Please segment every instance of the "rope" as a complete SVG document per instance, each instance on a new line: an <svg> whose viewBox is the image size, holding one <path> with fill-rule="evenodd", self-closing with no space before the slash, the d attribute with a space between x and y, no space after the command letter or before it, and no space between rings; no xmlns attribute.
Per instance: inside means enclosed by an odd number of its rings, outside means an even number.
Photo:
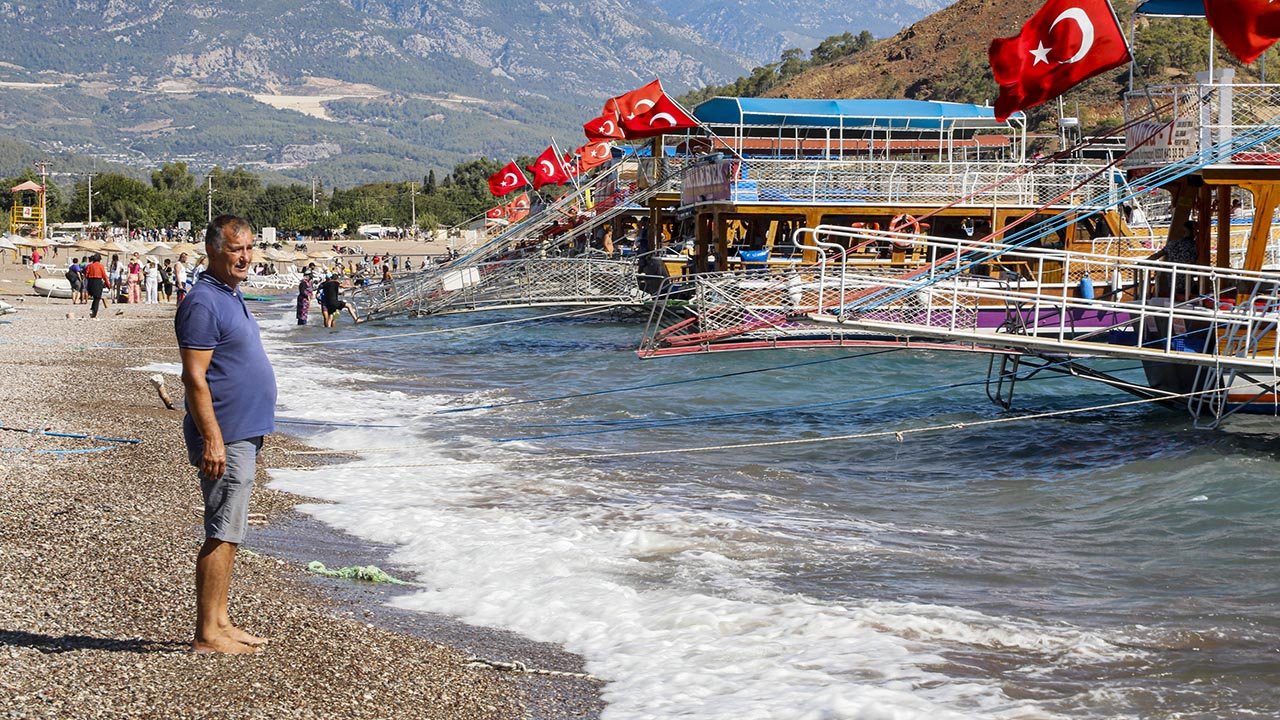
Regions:
<svg viewBox="0 0 1280 720"><path fill-rule="evenodd" d="M338 422L318 421L293 420L283 419L278 418L274 420L276 424L286 424L331 427L366 428L401 428L405 425L375 424L345 423Z"/></svg>
<svg viewBox="0 0 1280 720"><path fill-rule="evenodd" d="M141 444L143 440L116 438L87 434L52 431L44 428L21 428L6 426L0 426L0 431L19 432L43 436L93 440L103 442L108 442L124 444Z"/></svg>
<svg viewBox="0 0 1280 720"><path fill-rule="evenodd" d="M556 401L651 389L748 375L758 373L789 369L866 357L889 352L894 352L902 348L893 348L847 356L739 371L710 376L707 376L642 385L637 385L603 390L505 402L483 405L441 410L433 414L446 414L466 412Z"/></svg>
<svg viewBox="0 0 1280 720"><path fill-rule="evenodd" d="M924 427L810 438L703 446L642 451L632 451L555 456L545 456L449 462L379 465L362 465L359 469L414 469L509 464L520 464L644 457L772 447L779 447L886 437L894 437L900 442L908 435L991 426L1009 423L1050 418L1175 400L1221 392L1220 388L1079 408L969 422L949 423ZM307 467L274 468L284 470L314 471L321 468ZM321 453L291 451L278 448L288 454L325 454ZM357 452L352 450L330 452Z"/></svg>
<svg viewBox="0 0 1280 720"><path fill-rule="evenodd" d="M117 449L117 446L104 446L95 448L58 450L42 449L12 448L0 448L0 452L13 453L26 453L46 455L62 455L85 454L95 453Z"/></svg>
<svg viewBox="0 0 1280 720"><path fill-rule="evenodd" d="M292 346L309 346L326 345L383 340L422 336L454 332L461 332L536 321L561 317L572 317L587 316L611 311L613 306L603 308L597 308L585 310L580 309L531 317L465 326L453 328L439 328L431 330L408 333L351 338L306 342L293 342L288 344Z"/></svg>
<svg viewBox="0 0 1280 720"><path fill-rule="evenodd" d="M477 657L470 657L467 663L467 667L489 669L516 673L590 680L600 682L599 678L587 673L582 673L530 668L525 664L519 661L507 662L490 660Z"/></svg>

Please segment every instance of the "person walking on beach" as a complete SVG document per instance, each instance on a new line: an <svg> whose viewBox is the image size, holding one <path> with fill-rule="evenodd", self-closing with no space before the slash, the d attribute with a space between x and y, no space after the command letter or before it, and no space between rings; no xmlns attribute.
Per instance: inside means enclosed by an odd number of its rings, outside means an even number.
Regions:
<svg viewBox="0 0 1280 720"><path fill-rule="evenodd" d="M106 268L101 264L101 255L94 254L90 256L90 261L84 270L84 273L88 295L91 300L90 317L96 319L100 306L104 302L103 291L111 287Z"/></svg>
<svg viewBox="0 0 1280 720"><path fill-rule="evenodd" d="M188 271L186 266L187 260L187 253L181 253L174 267L174 272L176 296L176 302L180 305L186 294L189 286L188 279Z"/></svg>
<svg viewBox="0 0 1280 720"><path fill-rule="evenodd" d="M73 257L67 271L65 276L71 286L72 298L72 304L81 304L84 300L84 268L79 264L79 259Z"/></svg>
<svg viewBox="0 0 1280 720"><path fill-rule="evenodd" d="M142 301L141 286L142 280L142 267L136 254L131 257L127 267L128 304L140 304Z"/></svg>
<svg viewBox="0 0 1280 720"><path fill-rule="evenodd" d="M160 291L163 295L166 303L172 301L173 287L173 271L171 259L165 258L160 268Z"/></svg>
<svg viewBox="0 0 1280 720"><path fill-rule="evenodd" d="M277 388L273 369L262 344L259 328L237 287L249 275L254 237L251 225L241 217L225 215L213 219L204 236L208 265L178 308L174 321L182 363L182 379L186 394L183 432L190 463L198 469L204 503L205 542L199 551L196 568L197 621L192 647L195 652L237 654L256 653L266 641L231 624L228 608L228 593L235 555L246 534L250 496L256 473L256 461L264 436L273 432Z"/></svg>
<svg viewBox="0 0 1280 720"><path fill-rule="evenodd" d="M146 300L146 304L158 304L158 297L160 282L160 274L155 257L148 256L146 262L146 266L144 271Z"/></svg>

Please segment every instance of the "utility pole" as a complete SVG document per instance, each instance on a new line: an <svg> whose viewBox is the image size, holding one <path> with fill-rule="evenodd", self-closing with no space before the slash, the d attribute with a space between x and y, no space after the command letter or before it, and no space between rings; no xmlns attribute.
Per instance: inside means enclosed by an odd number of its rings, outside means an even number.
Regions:
<svg viewBox="0 0 1280 720"><path fill-rule="evenodd" d="M88 173L88 229L91 229L93 221L93 193L92 182L94 173Z"/></svg>
<svg viewBox="0 0 1280 720"><path fill-rule="evenodd" d="M411 234L416 235L417 226L416 215L416 184L414 181L410 181L411 201Z"/></svg>
<svg viewBox="0 0 1280 720"><path fill-rule="evenodd" d="M34 163L41 175L41 183L42 189L40 193L41 231L40 236L43 240L48 237L47 195L47 179L49 162L45 161L38 161Z"/></svg>
<svg viewBox="0 0 1280 720"><path fill-rule="evenodd" d="M207 221L208 225L212 223L212 196L213 192L212 183L212 176L211 174L207 176L208 183L207 198L207 213L208 217Z"/></svg>
<svg viewBox="0 0 1280 720"><path fill-rule="evenodd" d="M317 206L317 184L318 176L310 176L311 184L311 204L314 211Z"/></svg>

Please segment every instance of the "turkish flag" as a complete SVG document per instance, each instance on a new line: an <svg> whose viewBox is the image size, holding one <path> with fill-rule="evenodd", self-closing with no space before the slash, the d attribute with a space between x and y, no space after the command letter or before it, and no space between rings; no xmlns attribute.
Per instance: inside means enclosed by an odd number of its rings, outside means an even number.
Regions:
<svg viewBox="0 0 1280 720"><path fill-rule="evenodd" d="M530 214L530 200L527 192L518 196L509 203L504 206L505 213L508 220L513 223L520 221Z"/></svg>
<svg viewBox="0 0 1280 720"><path fill-rule="evenodd" d="M533 187L536 190L546 185L561 184L569 180L569 175L565 169L554 147L548 146L535 160L533 165L526 167L534 174Z"/></svg>
<svg viewBox="0 0 1280 720"><path fill-rule="evenodd" d="M577 155L570 153L565 153L563 160L563 164L570 179L579 176L583 171L579 163L579 159Z"/></svg>
<svg viewBox="0 0 1280 720"><path fill-rule="evenodd" d="M581 172L586 172L609 161L612 157L611 146L609 142L598 142L585 144L575 151L579 157L578 164Z"/></svg>
<svg viewBox="0 0 1280 720"><path fill-rule="evenodd" d="M698 127L699 123L664 92L649 109L628 119L622 119L621 124L627 139L647 138L675 131Z"/></svg>
<svg viewBox="0 0 1280 720"><path fill-rule="evenodd" d="M602 115L606 118L614 118L624 121L646 112L653 107L664 93L660 80L655 80L641 87L610 99L606 101Z"/></svg>
<svg viewBox="0 0 1280 720"><path fill-rule="evenodd" d="M503 196L528 184L527 179L513 160L489 178L488 183L492 194L499 197Z"/></svg>
<svg viewBox="0 0 1280 720"><path fill-rule="evenodd" d="M989 58L995 80L1000 87L995 109L996 120L1003 121L1015 112L1036 106L1058 96L1087 79L1131 61L1130 52L1117 19L1108 0L1050 0L1023 26L1020 35L993 40L989 49Z"/></svg>
<svg viewBox="0 0 1280 720"><path fill-rule="evenodd" d="M608 115L602 115L584 124L583 127L586 138L591 141L624 140L624 134L618 123L618 117L615 113Z"/></svg>
<svg viewBox="0 0 1280 720"><path fill-rule="evenodd" d="M505 206L500 205L492 208L486 211L485 216L487 219L494 220L501 219L506 215Z"/></svg>
<svg viewBox="0 0 1280 720"><path fill-rule="evenodd" d="M1250 64L1280 39L1280 4L1276 4L1271 0L1204 0L1204 7L1207 20L1225 46L1244 64Z"/></svg>

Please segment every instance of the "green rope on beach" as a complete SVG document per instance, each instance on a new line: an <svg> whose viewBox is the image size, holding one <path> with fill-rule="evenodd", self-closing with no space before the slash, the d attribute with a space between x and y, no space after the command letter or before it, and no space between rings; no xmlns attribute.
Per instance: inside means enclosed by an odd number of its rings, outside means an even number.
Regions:
<svg viewBox="0 0 1280 720"><path fill-rule="evenodd" d="M407 583L390 575L373 565L365 566L351 566L338 569L329 569L322 563L318 561L312 561L307 566L307 570L313 573L327 577L348 579L379 583L385 583L401 585L406 585Z"/></svg>

